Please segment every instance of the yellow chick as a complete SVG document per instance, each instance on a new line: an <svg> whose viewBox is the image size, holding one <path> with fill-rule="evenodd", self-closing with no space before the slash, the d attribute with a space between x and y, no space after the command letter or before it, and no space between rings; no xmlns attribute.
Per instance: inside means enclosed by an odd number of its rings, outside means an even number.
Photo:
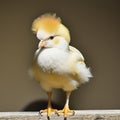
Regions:
<svg viewBox="0 0 120 120"><path fill-rule="evenodd" d="M35 78L40 84L44 91L45 90L48 94L48 105L47 109L41 111L41 113L43 112L47 112L47 118L50 119L51 112L62 113L64 114L64 119L66 119L69 112L70 113L74 113L74 111L69 109L69 98L72 91L78 88L78 86L82 84L83 83L88 82L90 77L92 77L92 75L90 71L86 66L84 62L84 58L80 51L73 47L69 45L70 41L70 35L69 31L66 26L65 26L61 23L61 19L55 16L57 15L53 14L44 14L33 21L32 28L32 30L40 41L38 45L38 50L36 51L32 67L32 73ZM57 89L59 88L63 89L66 93L66 102L64 107L63 110L57 110L52 108L51 103L51 99L52 91L53 89Z"/></svg>

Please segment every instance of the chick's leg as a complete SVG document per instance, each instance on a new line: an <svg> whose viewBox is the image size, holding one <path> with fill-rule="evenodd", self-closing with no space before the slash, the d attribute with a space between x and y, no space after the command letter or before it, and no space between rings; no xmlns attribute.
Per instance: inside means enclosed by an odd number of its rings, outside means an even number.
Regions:
<svg viewBox="0 0 120 120"><path fill-rule="evenodd" d="M63 113L64 115L64 120L66 120L68 114L71 113L74 115L75 112L74 111L69 109L69 100L71 92L69 91L67 92L66 93L66 102L63 109L56 112L59 114L59 113Z"/></svg>
<svg viewBox="0 0 120 120"><path fill-rule="evenodd" d="M52 92L47 92L48 96L48 104L47 109L41 110L40 113L47 113L47 116L48 120L50 119L50 116L52 112L56 112L57 110L58 109L53 109L51 105L51 100Z"/></svg>

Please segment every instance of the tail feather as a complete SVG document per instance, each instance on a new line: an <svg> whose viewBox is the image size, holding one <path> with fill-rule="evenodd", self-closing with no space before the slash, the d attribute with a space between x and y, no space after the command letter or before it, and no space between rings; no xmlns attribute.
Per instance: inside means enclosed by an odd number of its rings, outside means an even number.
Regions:
<svg viewBox="0 0 120 120"><path fill-rule="evenodd" d="M91 77L93 77L91 72L89 67L88 69L86 66L87 65L79 65L79 69L78 67L79 71L78 75L81 83L83 83L88 82Z"/></svg>

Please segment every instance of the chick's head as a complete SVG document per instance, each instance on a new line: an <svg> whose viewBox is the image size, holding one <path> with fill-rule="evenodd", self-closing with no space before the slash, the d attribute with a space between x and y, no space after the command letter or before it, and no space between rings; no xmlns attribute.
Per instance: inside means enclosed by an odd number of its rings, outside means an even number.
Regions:
<svg viewBox="0 0 120 120"><path fill-rule="evenodd" d="M45 14L41 16L34 20L32 26L32 31L36 34L38 39L42 41L42 44L41 42L39 43L43 45L40 46L48 47L52 47L57 46L61 44L62 46L63 42L65 45L66 43L69 44L70 40L70 36L69 31L66 26L65 26L61 23L61 19L57 17L56 16L55 14L51 15L52 14Z"/></svg>

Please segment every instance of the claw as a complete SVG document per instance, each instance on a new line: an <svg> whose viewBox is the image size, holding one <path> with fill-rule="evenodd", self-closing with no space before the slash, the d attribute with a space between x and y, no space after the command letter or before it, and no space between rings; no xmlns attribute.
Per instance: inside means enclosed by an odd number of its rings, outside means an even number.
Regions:
<svg viewBox="0 0 120 120"><path fill-rule="evenodd" d="M56 114L57 110L58 109L49 108L42 110L39 112L42 117L42 113L47 113L47 116L48 120L49 120L52 112L55 112Z"/></svg>
<svg viewBox="0 0 120 120"><path fill-rule="evenodd" d="M59 111L55 111L55 114L59 116L61 115L57 112Z"/></svg>
<svg viewBox="0 0 120 120"><path fill-rule="evenodd" d="M69 113L72 113L73 116L75 113L75 111L74 110L70 110L69 108L65 106L63 110L56 111L56 114L60 115L58 114L63 113L64 115L64 120L66 120Z"/></svg>
<svg viewBox="0 0 120 120"><path fill-rule="evenodd" d="M75 115L75 111L73 109L73 112L71 116L74 116Z"/></svg>

